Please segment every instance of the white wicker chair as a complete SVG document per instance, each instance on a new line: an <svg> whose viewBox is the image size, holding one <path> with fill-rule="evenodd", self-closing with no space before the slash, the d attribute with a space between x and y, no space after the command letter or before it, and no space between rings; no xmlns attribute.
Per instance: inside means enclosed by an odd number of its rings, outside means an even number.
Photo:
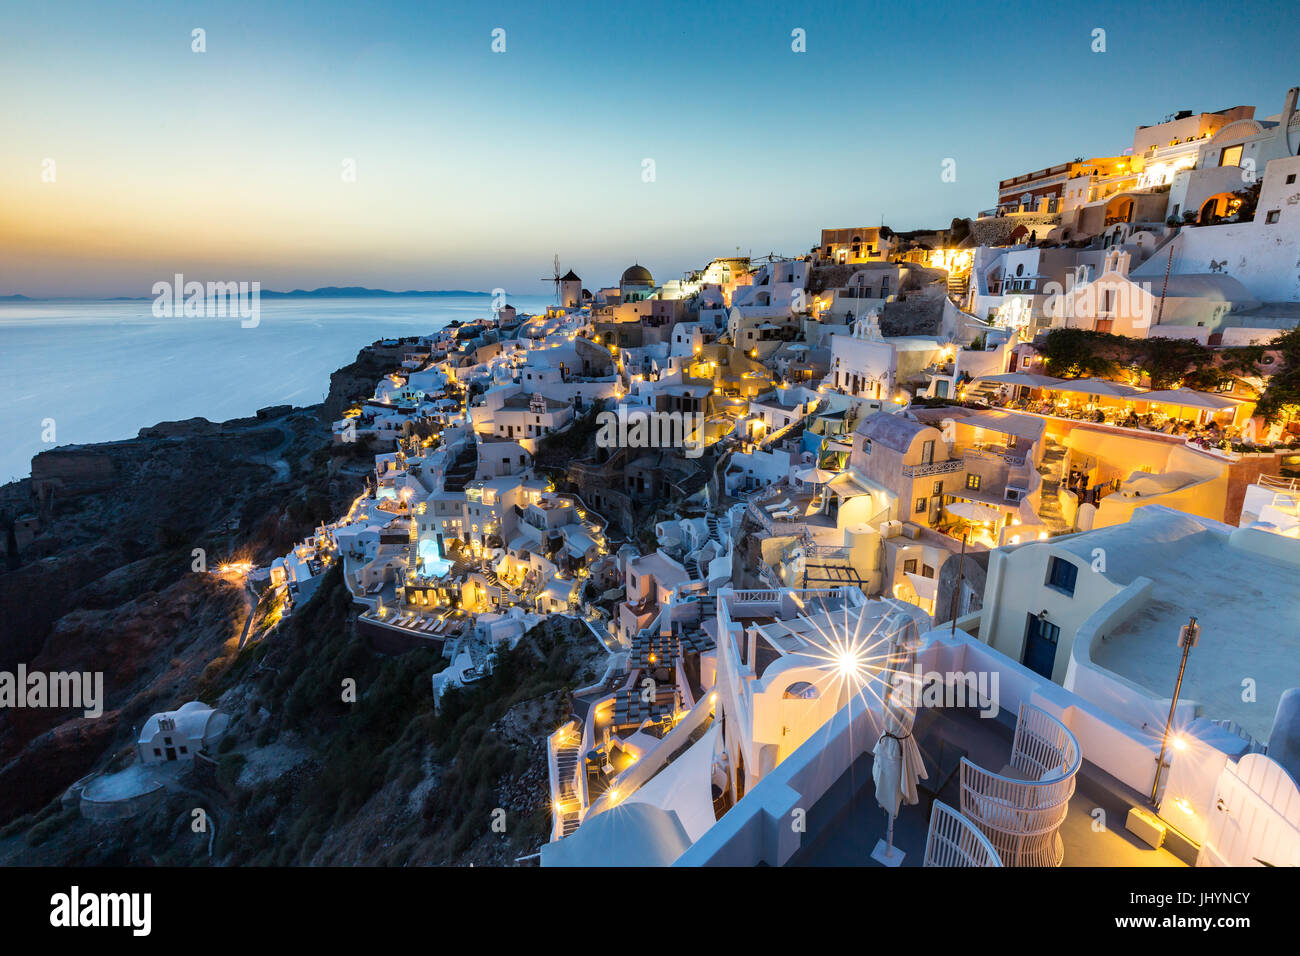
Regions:
<svg viewBox="0 0 1300 956"><path fill-rule="evenodd" d="M961 810L987 837L1006 866L1059 867L1065 854L1058 831L1068 812L1068 803L1075 790L1075 777L1083 759L1077 739L1064 724L1044 710L1022 702L1019 712L1010 761L1000 774L991 773L963 757L961 764Z"/></svg>
<svg viewBox="0 0 1300 956"><path fill-rule="evenodd" d="M1002 862L993 844L971 821L943 802L936 801L932 807L923 865L927 867L1002 867Z"/></svg>

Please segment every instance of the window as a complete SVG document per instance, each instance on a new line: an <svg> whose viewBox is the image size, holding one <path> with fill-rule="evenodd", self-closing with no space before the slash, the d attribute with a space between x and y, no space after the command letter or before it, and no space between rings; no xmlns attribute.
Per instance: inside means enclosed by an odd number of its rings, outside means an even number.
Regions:
<svg viewBox="0 0 1300 956"><path fill-rule="evenodd" d="M917 559L907 559L904 563L904 569L905 573L915 573L917 569Z"/></svg>
<svg viewBox="0 0 1300 956"><path fill-rule="evenodd" d="M1052 557L1049 564L1048 581L1049 586L1068 595L1073 596L1075 589L1078 571L1077 566L1070 562L1057 557Z"/></svg>
<svg viewBox="0 0 1300 956"><path fill-rule="evenodd" d="M915 502L915 513L920 514L926 510L927 500L925 497L918 497Z"/></svg>
<svg viewBox="0 0 1300 956"><path fill-rule="evenodd" d="M816 699L820 696L817 688L811 683L804 681L799 681L792 684L783 692L783 699L798 699L811 700Z"/></svg>
<svg viewBox="0 0 1300 956"><path fill-rule="evenodd" d="M967 474L965 487L969 490L979 490L981 482L981 476L977 474Z"/></svg>
<svg viewBox="0 0 1300 956"><path fill-rule="evenodd" d="M1296 174L1293 173L1288 175L1285 181L1288 186L1295 183L1297 178Z"/></svg>
<svg viewBox="0 0 1300 956"><path fill-rule="evenodd" d="M1243 147L1240 145L1224 148L1221 153L1219 166L1239 166L1242 157Z"/></svg>
<svg viewBox="0 0 1300 956"><path fill-rule="evenodd" d="M1266 219L1266 224L1275 224L1279 221L1280 215L1280 210L1271 210L1267 212Z"/></svg>
<svg viewBox="0 0 1300 956"><path fill-rule="evenodd" d="M928 565L922 565L921 573L924 578L935 578L935 569Z"/></svg>
<svg viewBox="0 0 1300 956"><path fill-rule="evenodd" d="M870 439L864 438L863 440L862 447L863 453L869 455L871 452L871 444L872 444Z"/></svg>
<svg viewBox="0 0 1300 956"><path fill-rule="evenodd" d="M934 457L934 440L928 440L923 443L922 450L922 464L932 464Z"/></svg>
<svg viewBox="0 0 1300 956"><path fill-rule="evenodd" d="M941 495L943 492L943 480L934 481L932 488L932 495L937 496Z"/></svg>

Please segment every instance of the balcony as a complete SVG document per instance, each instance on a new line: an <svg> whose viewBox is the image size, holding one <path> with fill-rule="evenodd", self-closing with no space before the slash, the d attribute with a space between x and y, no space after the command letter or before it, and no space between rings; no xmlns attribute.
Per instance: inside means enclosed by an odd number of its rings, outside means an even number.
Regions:
<svg viewBox="0 0 1300 956"><path fill-rule="evenodd" d="M946 461L918 464L918 465L903 466L902 472L905 477L914 478L924 478L938 475L949 474L964 470L964 459L954 459Z"/></svg>

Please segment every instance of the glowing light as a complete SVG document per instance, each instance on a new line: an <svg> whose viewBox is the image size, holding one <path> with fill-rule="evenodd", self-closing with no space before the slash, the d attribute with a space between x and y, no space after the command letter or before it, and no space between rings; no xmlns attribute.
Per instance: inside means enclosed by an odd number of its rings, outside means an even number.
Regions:
<svg viewBox="0 0 1300 956"><path fill-rule="evenodd" d="M1175 736L1172 741L1172 745L1176 751L1184 751L1188 749L1188 745L1185 739L1180 736Z"/></svg>
<svg viewBox="0 0 1300 956"><path fill-rule="evenodd" d="M854 650L845 648L835 654L833 659L838 672L841 678L858 680L865 676L865 662L861 654Z"/></svg>

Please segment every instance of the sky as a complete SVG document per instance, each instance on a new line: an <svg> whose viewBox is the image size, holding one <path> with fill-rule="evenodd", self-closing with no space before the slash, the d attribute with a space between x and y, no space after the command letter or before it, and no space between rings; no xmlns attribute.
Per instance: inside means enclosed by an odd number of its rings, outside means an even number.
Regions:
<svg viewBox="0 0 1300 956"><path fill-rule="evenodd" d="M1081 156L1118 154L1131 145L1133 129L1181 109L1211 111L1245 103L1270 116L1300 77L1293 54L1300 4L1287 3L707 3L361 3L355 2L85 3L0 1L0 296L142 296L177 272L202 281L260 281L264 290L354 284L393 289L505 289L514 294L545 294L554 254L592 289L612 283L635 260L664 281L722 254L801 254L817 243L820 228L886 223L896 229L937 228L995 205L997 180ZM954 160L955 182L941 180L944 159ZM1105 52L1093 52L1097 29L1105 30ZM491 49L497 29L504 30L504 53ZM805 52L794 52L794 30L803 30ZM203 29L204 52L193 50L195 29Z"/></svg>

